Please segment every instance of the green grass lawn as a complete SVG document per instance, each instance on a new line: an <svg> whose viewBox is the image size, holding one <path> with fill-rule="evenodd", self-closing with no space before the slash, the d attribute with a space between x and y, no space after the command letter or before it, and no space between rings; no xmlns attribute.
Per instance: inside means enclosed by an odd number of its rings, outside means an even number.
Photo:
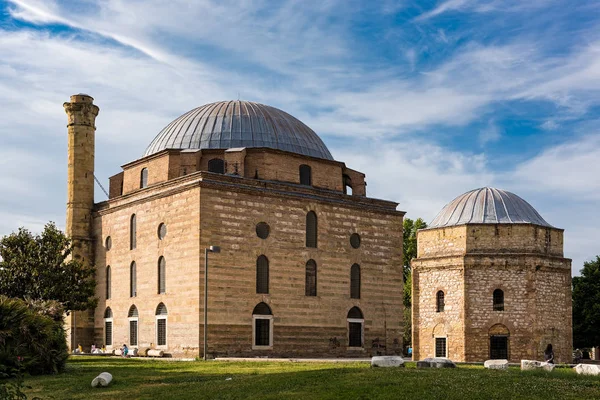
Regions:
<svg viewBox="0 0 600 400"><path fill-rule="evenodd" d="M506 371L485 370L482 366L460 366L456 369L416 369L414 363L410 363L404 368L371 368L367 363L301 363L279 362L174 362L92 357L76 357L69 360L66 371L62 374L51 376L27 377L26 384L32 387L26 391L30 397L37 396L46 399L242 399L250 398L279 399L399 399L404 398L429 399L600 399L600 378L580 376L570 369L555 369L551 374L542 371L522 372L516 367ZM91 380L103 371L111 372L114 380L108 388L90 388Z"/></svg>

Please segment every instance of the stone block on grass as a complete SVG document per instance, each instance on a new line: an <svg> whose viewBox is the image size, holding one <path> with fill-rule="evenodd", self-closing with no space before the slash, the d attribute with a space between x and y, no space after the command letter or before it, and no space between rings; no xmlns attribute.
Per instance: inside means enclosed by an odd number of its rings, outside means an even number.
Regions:
<svg viewBox="0 0 600 400"><path fill-rule="evenodd" d="M488 369L494 369L507 370L508 368L508 360L502 359L496 359L492 360L486 360L484 363L484 367Z"/></svg>
<svg viewBox="0 0 600 400"><path fill-rule="evenodd" d="M574 367L574 368L577 373L578 374L587 375L600 376L600 365L590 364L579 364Z"/></svg>
<svg viewBox="0 0 600 400"><path fill-rule="evenodd" d="M534 360L521 360L521 370L531 370L542 369L546 371L550 372L554 369L555 365L551 363L538 361Z"/></svg>
<svg viewBox="0 0 600 400"><path fill-rule="evenodd" d="M91 386L94 387L104 387L108 386L111 382L113 378L111 374L107 372L102 373L92 380Z"/></svg>
<svg viewBox="0 0 600 400"><path fill-rule="evenodd" d="M371 362L371 367L404 367L404 359L399 356L373 356Z"/></svg>
<svg viewBox="0 0 600 400"><path fill-rule="evenodd" d="M437 358L426 358L417 362L417 367L420 368L455 368L456 364L449 359L435 357Z"/></svg>

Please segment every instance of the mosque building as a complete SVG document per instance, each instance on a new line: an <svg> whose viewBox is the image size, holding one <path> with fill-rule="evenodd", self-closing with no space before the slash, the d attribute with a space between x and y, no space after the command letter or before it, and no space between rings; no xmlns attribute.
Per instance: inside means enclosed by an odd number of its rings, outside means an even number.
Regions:
<svg viewBox="0 0 600 400"><path fill-rule="evenodd" d="M230 356L362 357L377 354L398 354L402 352L403 317L402 228L404 212L397 211L398 203L366 197L365 175L334 159L322 140L305 124L279 109L248 101L220 101L191 110L168 124L150 143L142 157L122 166L122 171L110 178L108 200L94 204L94 160L95 120L99 110L89 95L77 94L63 105L68 117L68 197L66 230L75 245L74 255L96 268L98 306L93 311L71 313L66 326L71 346L105 345L109 351L125 343L132 348L162 350L173 357Z"/></svg>
<svg viewBox="0 0 600 400"><path fill-rule="evenodd" d="M543 360L545 347L552 343L556 362L572 362L571 260L563 257L563 231L548 224L530 204L515 194L505 191L486 187L465 193L446 205L428 227L417 234L417 258L412 261L412 313L414 358L446 357L456 361L483 361L489 359L507 359L512 362L518 362L522 359Z"/></svg>

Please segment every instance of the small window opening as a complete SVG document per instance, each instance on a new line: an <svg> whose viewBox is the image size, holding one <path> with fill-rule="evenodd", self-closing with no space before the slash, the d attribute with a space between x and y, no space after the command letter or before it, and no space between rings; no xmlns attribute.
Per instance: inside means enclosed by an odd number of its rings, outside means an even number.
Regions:
<svg viewBox="0 0 600 400"><path fill-rule="evenodd" d="M493 310L496 311L504 311L504 292L500 289L496 289L493 293Z"/></svg>
<svg viewBox="0 0 600 400"><path fill-rule="evenodd" d="M444 358L447 357L447 338L443 337L439 337L435 338L435 357L440 357Z"/></svg>
<svg viewBox="0 0 600 400"><path fill-rule="evenodd" d="M363 347L364 318L361 310L357 306L350 309L347 315L348 331L348 347Z"/></svg>
<svg viewBox="0 0 600 400"><path fill-rule="evenodd" d="M445 304L445 297L444 292L440 290L440 291L437 292L436 299L436 312L444 312Z"/></svg>
<svg viewBox="0 0 600 400"><path fill-rule="evenodd" d="M147 168L143 168L141 171L140 176L140 188L146 188L148 184L148 172Z"/></svg>
<svg viewBox="0 0 600 400"><path fill-rule="evenodd" d="M224 160L216 158L214 159L209 160L208 165L208 171L210 172L224 174L225 172L225 165Z"/></svg>
<svg viewBox="0 0 600 400"><path fill-rule="evenodd" d="M253 348L257 348L272 347L273 343L272 341L273 317L272 312L269 306L263 302L260 302L254 309L252 313L253 321Z"/></svg>
<svg viewBox="0 0 600 400"><path fill-rule="evenodd" d="M361 291L361 273L359 264L353 264L351 268L350 292L350 297L354 299L360 299Z"/></svg>
<svg viewBox="0 0 600 400"><path fill-rule="evenodd" d="M256 267L256 293L261 294L269 294L269 261L267 257L262 255L257 258Z"/></svg>
<svg viewBox="0 0 600 400"><path fill-rule="evenodd" d="M312 185L312 178L311 167L303 164L304 165L300 165L299 170L300 180L300 184L309 186Z"/></svg>
<svg viewBox="0 0 600 400"><path fill-rule="evenodd" d="M317 220L317 216L314 211L310 211L306 216L306 247L317 248L318 225Z"/></svg>
<svg viewBox="0 0 600 400"><path fill-rule="evenodd" d="M317 296L317 266L315 261L311 259L306 263L305 274L305 296Z"/></svg>

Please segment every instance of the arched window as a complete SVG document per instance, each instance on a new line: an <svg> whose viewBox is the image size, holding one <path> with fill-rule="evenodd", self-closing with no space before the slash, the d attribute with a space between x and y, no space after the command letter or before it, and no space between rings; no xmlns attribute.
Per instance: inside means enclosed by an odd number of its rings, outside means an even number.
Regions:
<svg viewBox="0 0 600 400"><path fill-rule="evenodd" d="M148 172L147 168L143 168L141 171L140 176L140 188L144 188L147 187L148 183Z"/></svg>
<svg viewBox="0 0 600 400"><path fill-rule="evenodd" d="M306 247L317 248L317 241L318 231L317 216L314 211L309 211L306 216Z"/></svg>
<svg viewBox="0 0 600 400"><path fill-rule="evenodd" d="M348 347L363 347L363 331L364 319L362 311L358 307L354 307L349 310L347 315L348 331Z"/></svg>
<svg viewBox="0 0 600 400"><path fill-rule="evenodd" d="M350 297L354 299L360 299L361 285L361 273L359 264L354 264L351 266L350 293Z"/></svg>
<svg viewBox="0 0 600 400"><path fill-rule="evenodd" d="M440 290L440 291L437 292L436 297L436 312L443 312L444 310L445 305L444 292Z"/></svg>
<svg viewBox="0 0 600 400"><path fill-rule="evenodd" d="M224 174L225 170L225 165L224 160L216 158L208 161L208 171L211 172L217 173Z"/></svg>
<svg viewBox="0 0 600 400"><path fill-rule="evenodd" d="M136 297L137 291L137 277L136 264L134 260L130 265L130 297Z"/></svg>
<svg viewBox="0 0 600 400"><path fill-rule="evenodd" d="M132 305L129 310L128 314L129 326L129 344L132 346L138 346L138 311L135 305Z"/></svg>
<svg viewBox="0 0 600 400"><path fill-rule="evenodd" d="M269 262L266 256L262 255L257 258L256 267L256 293L263 294L269 294Z"/></svg>
<svg viewBox="0 0 600 400"><path fill-rule="evenodd" d="M305 296L317 296L317 266L315 261L311 259L306 263L305 276Z"/></svg>
<svg viewBox="0 0 600 400"><path fill-rule="evenodd" d="M111 298L111 268L112 267L108 266L106 268L106 298L107 300Z"/></svg>
<svg viewBox="0 0 600 400"><path fill-rule="evenodd" d="M158 294L164 294L166 291L166 261L164 257L160 255L158 262Z"/></svg>
<svg viewBox="0 0 600 400"><path fill-rule="evenodd" d="M353 190L352 189L352 181L350 177L348 175L344 174L343 177L343 190L344 194L347 194L352 195Z"/></svg>
<svg viewBox="0 0 600 400"><path fill-rule="evenodd" d="M130 250L132 250L136 248L136 237L137 233L136 220L136 215L132 213L130 220Z"/></svg>
<svg viewBox="0 0 600 400"><path fill-rule="evenodd" d="M112 346L113 338L113 315L112 311L110 307L107 307L104 314L104 331L105 343L103 343L107 346Z"/></svg>
<svg viewBox="0 0 600 400"><path fill-rule="evenodd" d="M157 346L166 346L167 342L167 316L168 314L166 306L161 302L157 307L155 315L156 315L156 340Z"/></svg>
<svg viewBox="0 0 600 400"><path fill-rule="evenodd" d="M300 165L299 170L300 180L300 184L305 185L309 185L309 187L312 183L312 178L311 167L307 165Z"/></svg>
<svg viewBox="0 0 600 400"><path fill-rule="evenodd" d="M253 323L253 349L263 349L272 347L273 343L272 341L273 337L273 317L271 309L265 302L260 302L254 309L252 313Z"/></svg>
<svg viewBox="0 0 600 400"><path fill-rule="evenodd" d="M496 311L504 311L504 292L500 289L496 289L493 293L493 310Z"/></svg>

